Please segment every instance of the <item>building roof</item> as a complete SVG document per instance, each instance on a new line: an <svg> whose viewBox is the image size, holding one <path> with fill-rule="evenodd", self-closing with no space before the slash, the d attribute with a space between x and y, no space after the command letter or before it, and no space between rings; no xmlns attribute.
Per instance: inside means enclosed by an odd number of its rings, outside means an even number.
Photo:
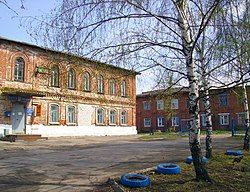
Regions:
<svg viewBox="0 0 250 192"><path fill-rule="evenodd" d="M171 95L175 93L182 92L182 93L185 92L189 92L188 88L186 87L173 87L175 88L171 88L163 89L155 90L143 92L141 94L137 94L137 97L143 97L152 96L165 95L169 95L167 94Z"/></svg>
<svg viewBox="0 0 250 192"><path fill-rule="evenodd" d="M61 54L67 56L69 56L85 60L89 62L95 63L99 65L104 65L114 69L121 70L125 72L131 73L131 74L135 75L139 75L140 73L133 70L131 70L123 68L109 64L102 62L94 60L84 57L74 54L66 52L58 51L45 47L40 46L32 44L25 42L24 42L13 40L0 36L0 45L4 40L5 42L14 43L20 45L28 46L29 47L38 49L42 51L48 51L54 53Z"/></svg>

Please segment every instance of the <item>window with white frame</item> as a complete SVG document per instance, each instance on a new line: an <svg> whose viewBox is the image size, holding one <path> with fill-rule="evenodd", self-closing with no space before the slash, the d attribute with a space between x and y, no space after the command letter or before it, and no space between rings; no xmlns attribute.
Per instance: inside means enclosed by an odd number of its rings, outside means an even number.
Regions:
<svg viewBox="0 0 250 192"><path fill-rule="evenodd" d="M164 101L162 100L157 100L157 110L164 110Z"/></svg>
<svg viewBox="0 0 250 192"><path fill-rule="evenodd" d="M102 75L99 75L98 78L97 86L98 92L99 93L104 93L104 80Z"/></svg>
<svg viewBox="0 0 250 192"><path fill-rule="evenodd" d="M124 79L121 83L121 96L124 97L126 96L126 82Z"/></svg>
<svg viewBox="0 0 250 192"><path fill-rule="evenodd" d="M179 107L178 99L172 99L171 102L171 109L178 109Z"/></svg>
<svg viewBox="0 0 250 192"><path fill-rule="evenodd" d="M109 91L110 95L115 95L116 90L115 87L115 80L113 79L111 79L109 83Z"/></svg>
<svg viewBox="0 0 250 192"><path fill-rule="evenodd" d="M68 106L67 109L67 119L66 119L68 124L75 124L76 122L76 110L75 106Z"/></svg>
<svg viewBox="0 0 250 192"><path fill-rule="evenodd" d="M158 127L164 127L164 117L157 117L157 123Z"/></svg>
<svg viewBox="0 0 250 192"><path fill-rule="evenodd" d="M98 108L100 109L97 109L97 124L104 124L104 110L102 108Z"/></svg>
<svg viewBox="0 0 250 192"><path fill-rule="evenodd" d="M72 69L69 69L68 74L68 88L71 89L75 89L76 87L76 78L74 69L70 68Z"/></svg>
<svg viewBox="0 0 250 192"><path fill-rule="evenodd" d="M127 111L122 111L121 114L121 123L122 125L126 125L127 123Z"/></svg>
<svg viewBox="0 0 250 192"><path fill-rule="evenodd" d="M150 102L145 101L144 100L143 105L144 110L150 110L151 109Z"/></svg>
<svg viewBox="0 0 250 192"><path fill-rule="evenodd" d="M172 126L179 126L179 117L175 116L173 117L172 118Z"/></svg>
<svg viewBox="0 0 250 192"><path fill-rule="evenodd" d="M17 81L22 81L23 83L24 79L24 73L25 63L23 58L19 57L18 58L17 57L15 61L14 74L14 80Z"/></svg>
<svg viewBox="0 0 250 192"><path fill-rule="evenodd" d="M237 116L238 121L238 125L245 125L246 117L246 113L244 112L240 113L238 113Z"/></svg>
<svg viewBox="0 0 250 192"><path fill-rule="evenodd" d="M87 72L86 71L83 75L83 90L86 91L90 91L90 74Z"/></svg>
<svg viewBox="0 0 250 192"><path fill-rule="evenodd" d="M225 113L223 114L219 114L220 125L229 125L229 113Z"/></svg>
<svg viewBox="0 0 250 192"><path fill-rule="evenodd" d="M144 127L151 127L151 119L149 118L144 118Z"/></svg>
<svg viewBox="0 0 250 192"><path fill-rule="evenodd" d="M59 105L55 104L51 104L50 107L50 119L49 117L50 123L57 123L55 124L59 123Z"/></svg>
<svg viewBox="0 0 250 192"><path fill-rule="evenodd" d="M205 114L201 114L201 124L204 128L206 125L206 115Z"/></svg>
<svg viewBox="0 0 250 192"><path fill-rule="evenodd" d="M224 107L227 106L228 106L228 95L226 94L222 94L218 96L219 98L219 105Z"/></svg>
<svg viewBox="0 0 250 192"><path fill-rule="evenodd" d="M59 87L59 69L57 65L54 65L51 69L51 86L54 87Z"/></svg>
<svg viewBox="0 0 250 192"><path fill-rule="evenodd" d="M110 125L115 124L116 124L116 111L114 110L110 110L109 117L109 124L112 124Z"/></svg>

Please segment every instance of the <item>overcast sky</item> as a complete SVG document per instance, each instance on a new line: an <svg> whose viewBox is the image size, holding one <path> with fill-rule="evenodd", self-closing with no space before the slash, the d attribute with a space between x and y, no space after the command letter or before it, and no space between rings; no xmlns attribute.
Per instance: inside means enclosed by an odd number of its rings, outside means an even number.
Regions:
<svg viewBox="0 0 250 192"><path fill-rule="evenodd" d="M21 0L0 0L0 36L10 39L29 43L36 44L30 37L26 31L27 29L20 25L20 18L28 16L34 16L32 17L48 14L57 4L58 0ZM152 81L149 81L151 74L145 71L137 80L137 93L141 93L143 91L147 91L151 89L152 85ZM2 3L3 2L7 2L7 6Z"/></svg>

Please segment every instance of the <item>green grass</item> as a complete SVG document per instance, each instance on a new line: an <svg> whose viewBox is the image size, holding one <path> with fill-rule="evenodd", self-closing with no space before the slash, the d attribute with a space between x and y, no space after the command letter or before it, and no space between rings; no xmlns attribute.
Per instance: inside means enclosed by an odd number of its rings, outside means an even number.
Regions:
<svg viewBox="0 0 250 192"><path fill-rule="evenodd" d="M184 137L182 136L178 133L164 132L156 132L152 135L148 134L150 133L144 134L138 134L140 135L139 139L144 140L173 140L178 139Z"/></svg>
<svg viewBox="0 0 250 192"><path fill-rule="evenodd" d="M163 192L167 191L172 192L179 192L183 191L188 192L195 192L193 191L202 192L216 192L214 191L227 192L233 191L242 192L249 191L250 187L249 180L250 182L250 157L249 152L248 154L244 154L244 158L238 163L233 163L235 156L229 156L222 154L215 154L213 158L211 158L206 166L208 172L213 181L213 185L206 182L198 182L194 181L195 175L194 169L193 165L189 165L184 163L179 163L181 169L181 173L177 175L167 175L157 174L153 171L144 174L150 176L151 182L151 186L144 188L127 188L123 187L125 191L142 192Z"/></svg>

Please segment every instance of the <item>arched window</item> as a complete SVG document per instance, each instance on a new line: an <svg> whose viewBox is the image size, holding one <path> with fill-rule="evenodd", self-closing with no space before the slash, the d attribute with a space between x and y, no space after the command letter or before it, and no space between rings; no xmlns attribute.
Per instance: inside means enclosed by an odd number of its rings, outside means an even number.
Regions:
<svg viewBox="0 0 250 192"><path fill-rule="evenodd" d="M114 110L110 110L109 119L109 124L116 124L116 111Z"/></svg>
<svg viewBox="0 0 250 192"><path fill-rule="evenodd" d="M121 124L123 125L127 124L127 111L122 111L121 114Z"/></svg>
<svg viewBox="0 0 250 192"><path fill-rule="evenodd" d="M86 91L90 91L90 74L87 72L85 72L83 76L83 90Z"/></svg>
<svg viewBox="0 0 250 192"><path fill-rule="evenodd" d="M51 69L51 86L54 87L59 87L59 70L58 66L54 65Z"/></svg>
<svg viewBox="0 0 250 192"><path fill-rule="evenodd" d="M75 106L68 106L67 109L67 120L66 118L67 122L68 123L72 123L70 124L75 123L76 123L76 111Z"/></svg>
<svg viewBox="0 0 250 192"><path fill-rule="evenodd" d="M76 78L74 69L70 68L72 69L69 69L68 74L68 88L71 89L75 89L76 87Z"/></svg>
<svg viewBox="0 0 250 192"><path fill-rule="evenodd" d="M121 83L121 96L124 97L126 96L126 83L124 79Z"/></svg>
<svg viewBox="0 0 250 192"><path fill-rule="evenodd" d="M50 118L50 123L59 123L59 106L56 104L51 104L50 107L50 115L49 120Z"/></svg>
<svg viewBox="0 0 250 192"><path fill-rule="evenodd" d="M17 58L16 58L14 70L14 80L17 81L22 81L23 83L24 79L24 73L25 63L23 58L19 57Z"/></svg>
<svg viewBox="0 0 250 192"><path fill-rule="evenodd" d="M100 108L101 109L97 109L97 124L104 124L104 110Z"/></svg>
<svg viewBox="0 0 250 192"><path fill-rule="evenodd" d="M104 93L104 82L103 77L104 76L100 75L98 77L98 82L97 87L98 85L97 89L98 87L98 93Z"/></svg>
<svg viewBox="0 0 250 192"><path fill-rule="evenodd" d="M109 83L109 91L110 95L115 95L116 90L115 89L115 80L113 79L111 79Z"/></svg>

